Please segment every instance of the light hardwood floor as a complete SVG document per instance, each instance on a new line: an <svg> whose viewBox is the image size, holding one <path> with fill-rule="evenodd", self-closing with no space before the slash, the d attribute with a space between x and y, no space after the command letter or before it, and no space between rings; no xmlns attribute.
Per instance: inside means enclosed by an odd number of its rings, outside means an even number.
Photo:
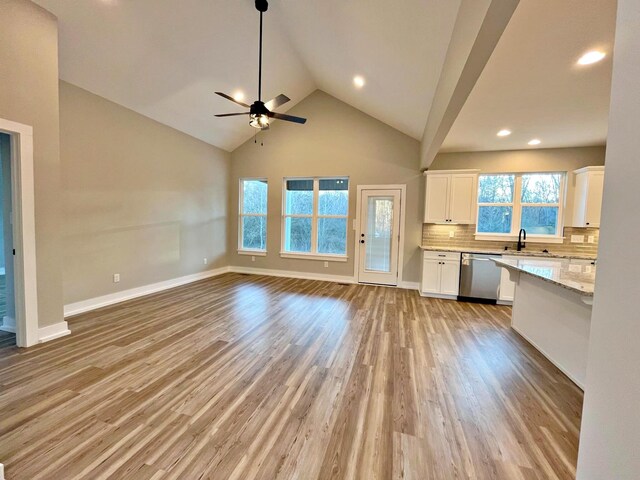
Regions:
<svg viewBox="0 0 640 480"><path fill-rule="evenodd" d="M70 319L71 336L24 351L4 346L0 350L0 457L9 479L257 479L508 479L572 479L575 472L582 394L564 375L508 328L510 308L421 298L416 292L389 288L228 274Z"/></svg>

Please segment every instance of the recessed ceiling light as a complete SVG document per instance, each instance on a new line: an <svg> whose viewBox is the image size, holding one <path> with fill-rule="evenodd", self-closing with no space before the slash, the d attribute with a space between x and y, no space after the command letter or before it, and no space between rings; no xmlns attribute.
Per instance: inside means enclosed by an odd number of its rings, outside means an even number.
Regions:
<svg viewBox="0 0 640 480"><path fill-rule="evenodd" d="M512 132L510 130L506 129L501 129L497 134L497 136L502 137L504 137L510 135Z"/></svg>
<svg viewBox="0 0 640 480"><path fill-rule="evenodd" d="M595 51L590 51L586 53L576 62L580 65L589 65L600 61L606 57L606 53L599 51L593 50Z"/></svg>
<svg viewBox="0 0 640 480"><path fill-rule="evenodd" d="M533 146L541 144L541 140L537 139L533 139L528 142L528 145Z"/></svg>
<svg viewBox="0 0 640 480"><path fill-rule="evenodd" d="M244 101L245 97L245 94L241 91L239 90L233 93L233 97L236 101L240 101L240 102Z"/></svg>
<svg viewBox="0 0 640 480"><path fill-rule="evenodd" d="M365 84L365 79L361 76L358 75L353 78L353 82L356 87L358 88L362 88Z"/></svg>

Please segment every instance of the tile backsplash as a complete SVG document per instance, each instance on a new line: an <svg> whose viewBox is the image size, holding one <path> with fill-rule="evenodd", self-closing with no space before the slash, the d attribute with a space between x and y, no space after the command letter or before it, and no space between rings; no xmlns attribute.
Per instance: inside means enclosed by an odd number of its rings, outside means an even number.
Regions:
<svg viewBox="0 0 640 480"><path fill-rule="evenodd" d="M422 241L422 246L437 247L476 248L481 248L502 250L506 245L511 249L516 249L516 242L504 241L488 241L475 239L475 225L455 225L423 224ZM563 232L564 242L560 244L528 243L527 249L541 250L546 249L553 253L592 256L597 256L599 233L599 228L587 228L565 227ZM571 235L584 236L584 243L571 243ZM594 236L595 243L587 243L589 236ZM452 239L449 235L451 231L455 232Z"/></svg>

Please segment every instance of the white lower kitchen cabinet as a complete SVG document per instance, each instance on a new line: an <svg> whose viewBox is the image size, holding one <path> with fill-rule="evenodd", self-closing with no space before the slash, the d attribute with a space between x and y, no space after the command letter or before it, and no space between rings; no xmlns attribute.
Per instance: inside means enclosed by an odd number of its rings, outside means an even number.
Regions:
<svg viewBox="0 0 640 480"><path fill-rule="evenodd" d="M424 251L423 260L422 276L420 290L421 295L431 297L456 299L459 291L460 265L460 253L450 252Z"/></svg>

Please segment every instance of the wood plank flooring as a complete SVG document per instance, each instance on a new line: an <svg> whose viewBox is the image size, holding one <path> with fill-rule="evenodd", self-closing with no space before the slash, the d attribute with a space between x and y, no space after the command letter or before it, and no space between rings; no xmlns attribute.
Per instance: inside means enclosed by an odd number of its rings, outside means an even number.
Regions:
<svg viewBox="0 0 640 480"><path fill-rule="evenodd" d="M508 328L510 308L421 298L416 292L400 289L228 274L76 317L69 322L73 335L25 351L0 345L0 459L10 480L30 479L326 479L573 479L575 472L582 394L564 375Z"/></svg>

